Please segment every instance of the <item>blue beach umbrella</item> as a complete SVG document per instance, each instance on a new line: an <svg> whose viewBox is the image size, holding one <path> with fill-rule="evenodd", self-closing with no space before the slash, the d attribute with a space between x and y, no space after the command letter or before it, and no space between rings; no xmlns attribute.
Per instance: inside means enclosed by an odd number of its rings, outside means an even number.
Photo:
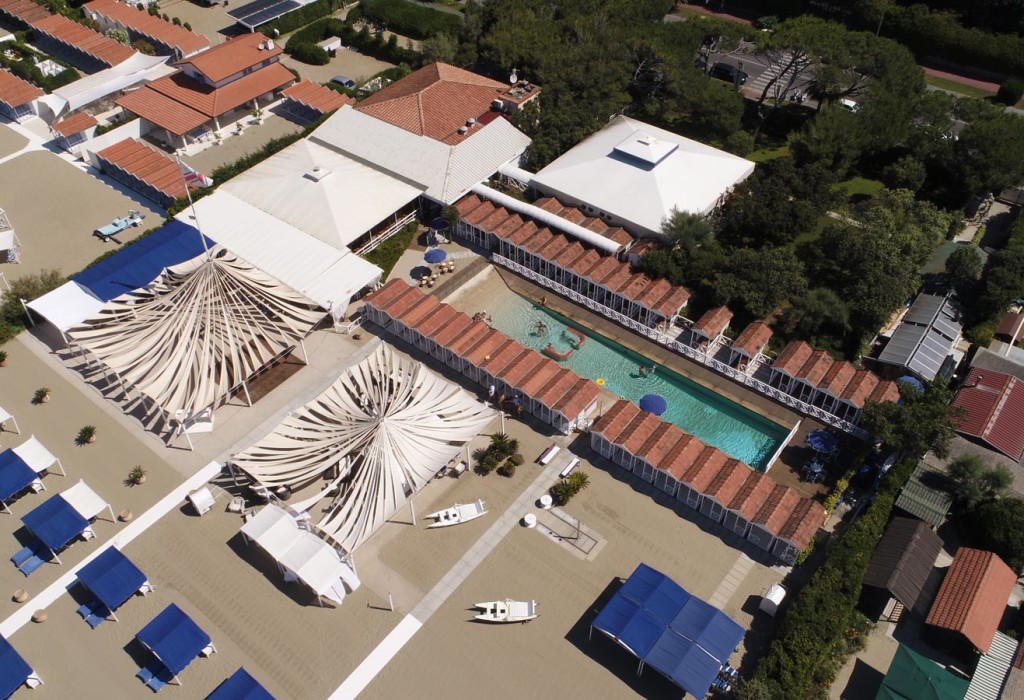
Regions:
<svg viewBox="0 0 1024 700"><path fill-rule="evenodd" d="M664 413L667 408L667 402L662 396L654 394L645 394L640 400L638 405L643 410L658 416Z"/></svg>
<svg viewBox="0 0 1024 700"><path fill-rule="evenodd" d="M807 444L813 449L819 452L831 453L838 450L838 441L836 437L827 431L821 430L815 430L808 434L807 439Z"/></svg>
<svg viewBox="0 0 1024 700"><path fill-rule="evenodd" d="M922 382L912 375L904 375L897 379L897 383L908 385L913 387L920 391L924 391L925 388Z"/></svg>
<svg viewBox="0 0 1024 700"><path fill-rule="evenodd" d="M449 226L446 220L440 217L436 217L431 221L430 228L437 231L444 231L448 230Z"/></svg>
<svg viewBox="0 0 1024 700"><path fill-rule="evenodd" d="M433 248L435 249L428 250L424 256L424 260L428 263L433 264L439 263L443 261L447 258L447 252L439 248Z"/></svg>

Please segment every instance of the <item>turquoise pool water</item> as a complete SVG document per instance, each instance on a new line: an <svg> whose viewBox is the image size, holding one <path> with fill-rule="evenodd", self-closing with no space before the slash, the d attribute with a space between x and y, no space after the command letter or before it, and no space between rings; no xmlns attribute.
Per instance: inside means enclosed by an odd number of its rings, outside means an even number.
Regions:
<svg viewBox="0 0 1024 700"><path fill-rule="evenodd" d="M549 344L557 354L572 353L559 363L590 379L604 378L604 388L635 402L648 393L662 395L667 401L668 407L662 418L761 471L788 433L787 429L694 382L658 364L653 373L643 376L640 367L651 367L654 362L521 297L509 294L496 305L493 301L487 311L492 315L494 327L525 345L543 353ZM581 344L569 328L583 332L586 338ZM543 322L547 328L540 329L537 322Z"/></svg>

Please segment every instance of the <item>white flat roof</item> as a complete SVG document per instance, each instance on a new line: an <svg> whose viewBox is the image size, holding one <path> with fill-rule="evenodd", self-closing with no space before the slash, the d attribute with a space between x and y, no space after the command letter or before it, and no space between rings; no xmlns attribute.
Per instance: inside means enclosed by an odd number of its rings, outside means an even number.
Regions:
<svg viewBox="0 0 1024 700"><path fill-rule="evenodd" d="M714 209L723 195L753 172L755 166L753 162L647 124L619 115L602 129L558 158L533 177L532 183L539 189L574 203L588 204L635 228L652 232L659 232L662 222L674 209L705 215Z"/></svg>
<svg viewBox="0 0 1024 700"><path fill-rule="evenodd" d="M222 185L220 189L336 248L344 248L418 197L422 189L309 140L303 139Z"/></svg>
<svg viewBox="0 0 1024 700"><path fill-rule="evenodd" d="M256 267L330 311L337 317L345 312L351 297L365 287L379 282L383 270L348 250L331 246L221 189L195 203L196 216L204 234ZM176 215L180 221L195 227L197 221L191 220L191 208Z"/></svg>

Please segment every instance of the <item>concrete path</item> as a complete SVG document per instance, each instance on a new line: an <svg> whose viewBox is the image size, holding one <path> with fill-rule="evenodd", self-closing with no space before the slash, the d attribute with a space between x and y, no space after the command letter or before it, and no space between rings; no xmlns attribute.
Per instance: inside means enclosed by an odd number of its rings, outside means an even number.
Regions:
<svg viewBox="0 0 1024 700"><path fill-rule="evenodd" d="M513 503L467 551L464 555L379 645L364 660L331 696L328 700L346 700L357 697L372 681L376 676L447 600L497 546L510 531L519 524L523 516L535 509L535 503L555 480L563 465L561 460L553 460ZM560 440L562 448L566 447L568 437ZM741 556L752 565L751 560Z"/></svg>
<svg viewBox="0 0 1024 700"><path fill-rule="evenodd" d="M741 553L708 602L713 606L720 609L725 608L754 565L754 561L745 554Z"/></svg>

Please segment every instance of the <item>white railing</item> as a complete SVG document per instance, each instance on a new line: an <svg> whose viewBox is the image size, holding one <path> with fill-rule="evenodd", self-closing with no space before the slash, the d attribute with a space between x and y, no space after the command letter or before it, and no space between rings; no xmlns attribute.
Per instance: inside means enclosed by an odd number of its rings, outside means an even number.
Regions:
<svg viewBox="0 0 1024 700"><path fill-rule="evenodd" d="M717 360L708 353L689 346L655 328L650 327L556 282L535 271L493 252L492 261L505 267L520 275L636 332L645 337L719 373L792 409L859 438L866 438L866 431L843 419L754 378L743 371Z"/></svg>
<svg viewBox="0 0 1024 700"><path fill-rule="evenodd" d="M397 220L381 234L376 236L371 233L371 240L365 245L355 252L359 255L365 255L373 250L386 240L394 235L403 228L407 224L415 218L417 212L413 211Z"/></svg>

